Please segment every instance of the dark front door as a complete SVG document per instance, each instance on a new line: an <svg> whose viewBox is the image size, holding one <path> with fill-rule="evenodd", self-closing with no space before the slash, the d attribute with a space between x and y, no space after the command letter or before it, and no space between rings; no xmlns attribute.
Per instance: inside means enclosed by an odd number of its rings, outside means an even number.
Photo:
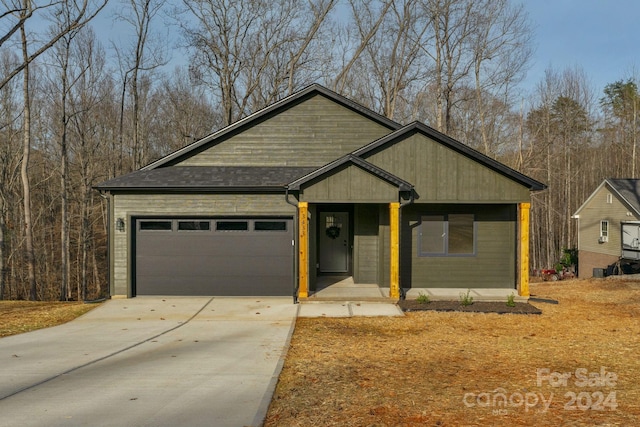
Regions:
<svg viewBox="0 0 640 427"><path fill-rule="evenodd" d="M319 273L335 273L344 274L349 273L350 245L349 212L320 212L319 217Z"/></svg>

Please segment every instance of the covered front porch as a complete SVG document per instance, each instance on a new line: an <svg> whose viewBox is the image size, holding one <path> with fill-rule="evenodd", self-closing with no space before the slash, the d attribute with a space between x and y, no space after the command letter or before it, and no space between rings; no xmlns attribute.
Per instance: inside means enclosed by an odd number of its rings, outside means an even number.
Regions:
<svg viewBox="0 0 640 427"><path fill-rule="evenodd" d="M420 193L412 184L367 161L353 155L348 155L289 184L286 196L289 203L297 207L296 258L296 297L301 301L341 301L359 298L372 298L387 302L400 300L406 288L410 298L421 291L434 298L458 299L461 292L471 288L477 301L486 298L506 299L511 293L528 298L529 232L529 211L528 190L517 186L513 193L506 192L514 183L505 184L504 200L491 194L489 200L478 200L477 195L463 185L460 196L427 187ZM330 277L340 278L330 284Z"/></svg>
<svg viewBox="0 0 640 427"><path fill-rule="evenodd" d="M299 298L299 303L334 303L338 302L365 303L386 303L394 302L398 300L389 297L390 291L388 287L381 287L376 284L359 284L355 283L352 276L323 276L318 280L316 290L310 292L308 297ZM504 302L515 290L502 288L470 288L466 289L460 288L424 288L404 289L404 294L407 299L415 299L422 294L427 295L431 301L458 301L461 295L469 291L469 295L473 297L474 301ZM519 302L527 302L529 297L516 295L514 301Z"/></svg>
<svg viewBox="0 0 640 427"><path fill-rule="evenodd" d="M301 302L351 301L374 302L395 302L404 297L411 299L417 298L421 293L428 295L431 300L458 300L461 293L469 290L476 301L503 301L514 292L520 301L526 301L529 295L528 253L529 245L529 203L521 203L512 207L515 217L510 224L502 227L511 228L512 243L509 251L511 259L505 261L507 270L510 266L515 272L510 274L510 278L495 281L480 269L476 274L452 284L433 275L426 280L419 281L411 274L411 263L416 264L418 260L412 252L417 241L406 225L413 222L412 216L403 214L402 204L397 202L372 204L322 204L299 202L298 223L298 290L296 295ZM337 235L326 235L330 228L339 226L340 230ZM455 258L462 264L471 262L476 258ZM431 260L440 263L436 257Z"/></svg>

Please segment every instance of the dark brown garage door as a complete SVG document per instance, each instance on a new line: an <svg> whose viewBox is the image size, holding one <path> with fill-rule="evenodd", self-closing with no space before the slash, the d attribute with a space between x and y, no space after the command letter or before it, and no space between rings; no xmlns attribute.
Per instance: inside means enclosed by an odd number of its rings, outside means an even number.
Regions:
<svg viewBox="0 0 640 427"><path fill-rule="evenodd" d="M236 296L292 296L293 280L293 220L289 218L236 218L202 219L148 219L138 218L136 222L135 251L135 295Z"/></svg>

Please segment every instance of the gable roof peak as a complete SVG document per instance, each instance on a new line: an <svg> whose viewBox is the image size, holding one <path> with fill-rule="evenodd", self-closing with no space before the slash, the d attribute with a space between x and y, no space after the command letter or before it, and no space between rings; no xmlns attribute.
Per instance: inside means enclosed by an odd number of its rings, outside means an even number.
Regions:
<svg viewBox="0 0 640 427"><path fill-rule="evenodd" d="M204 147L222 140L226 136L234 132L250 126L271 114L276 114L281 111L285 111L297 102L318 94L360 114L392 131L401 127L402 125L355 102L317 83L314 83L298 91L235 122L161 158L145 166L139 170L150 170L169 165L186 158L191 154Z"/></svg>
<svg viewBox="0 0 640 427"><path fill-rule="evenodd" d="M354 151L350 154L360 157L365 157L370 153L388 144L392 144L417 132L422 134L442 145L459 153L527 187L532 191L540 191L546 189L546 185L509 167L502 163L439 131L419 121L414 121L381 138Z"/></svg>

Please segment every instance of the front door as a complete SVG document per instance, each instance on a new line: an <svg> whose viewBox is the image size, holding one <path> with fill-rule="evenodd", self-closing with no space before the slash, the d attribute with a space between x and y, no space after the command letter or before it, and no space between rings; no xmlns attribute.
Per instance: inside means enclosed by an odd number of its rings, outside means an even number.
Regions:
<svg viewBox="0 0 640 427"><path fill-rule="evenodd" d="M320 212L319 219L319 273L349 273L349 268L350 241L349 226L349 212Z"/></svg>

